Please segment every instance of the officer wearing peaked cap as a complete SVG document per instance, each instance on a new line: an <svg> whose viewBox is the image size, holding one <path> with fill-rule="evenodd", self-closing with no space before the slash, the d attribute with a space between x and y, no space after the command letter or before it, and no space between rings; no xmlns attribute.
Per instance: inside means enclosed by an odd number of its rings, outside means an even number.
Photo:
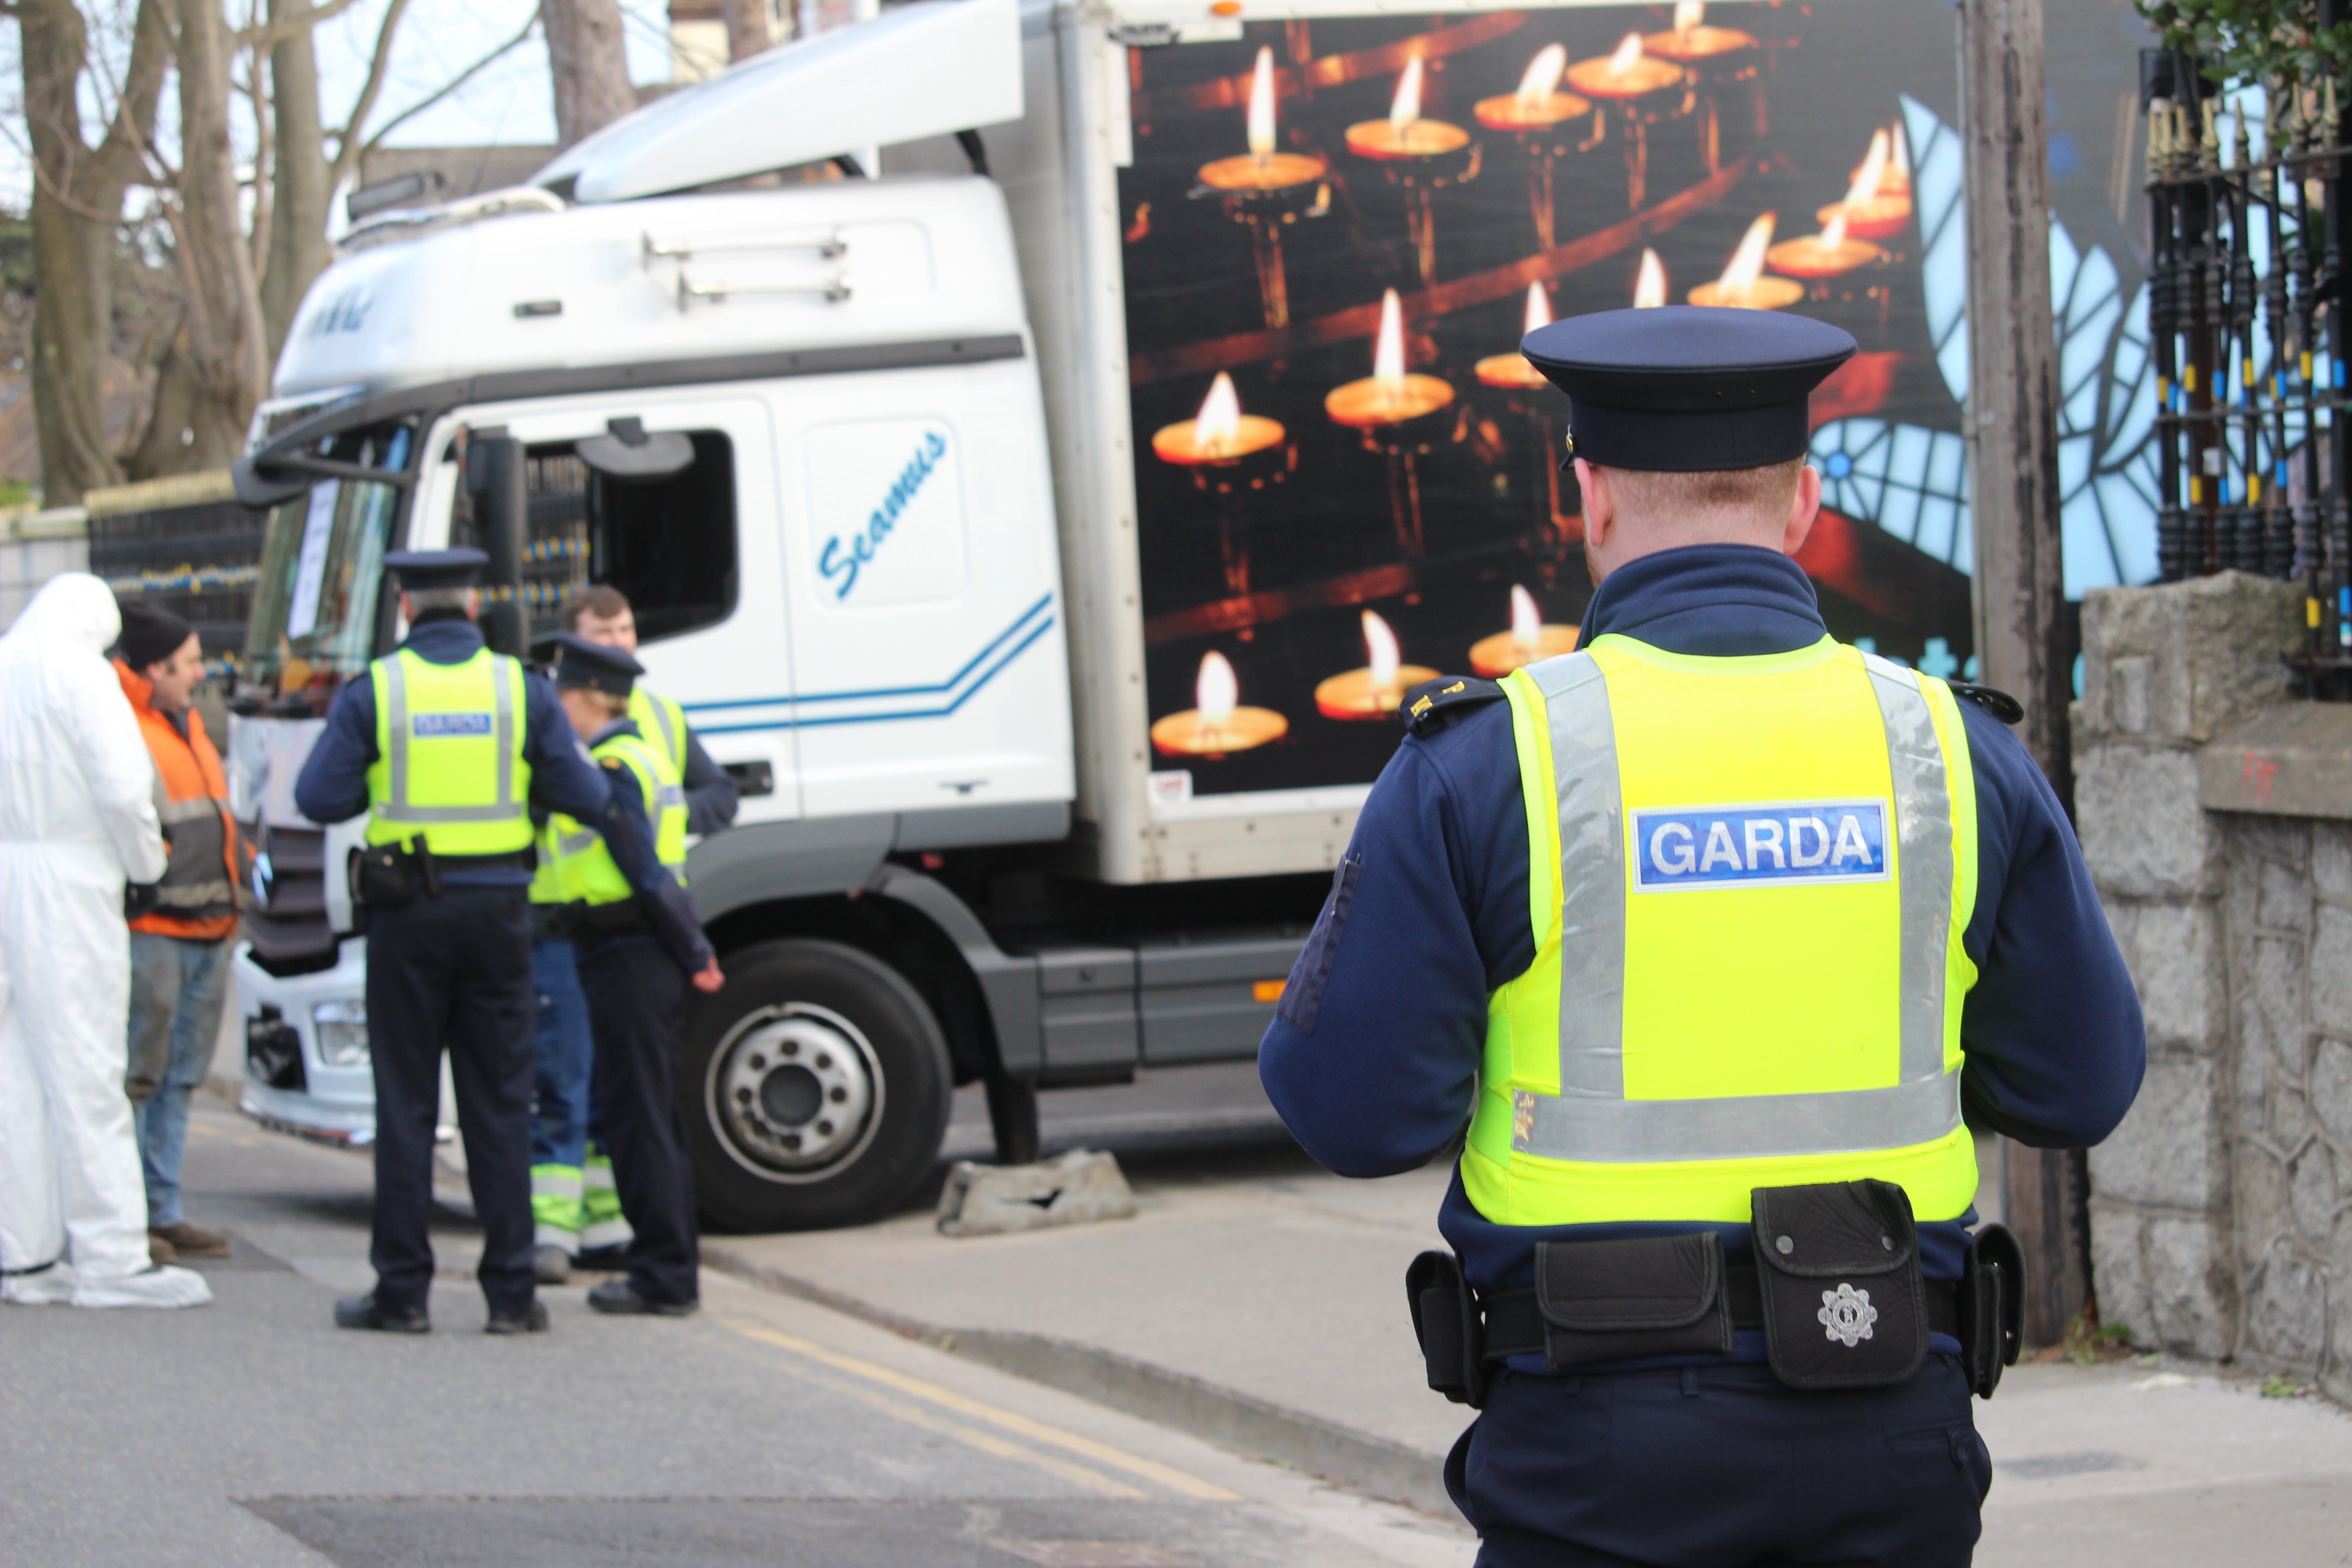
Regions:
<svg viewBox="0 0 2352 1568"><path fill-rule="evenodd" d="M372 1292L336 1304L340 1327L401 1332L425 1332L433 1259L427 1231L441 1055L448 1052L473 1197L485 1236L478 1277L488 1304L488 1330L503 1335L545 1330L548 1315L536 1298L529 1178L531 1064L531 925L525 893L532 876L533 802L604 827L616 858L648 875L656 854L640 821L634 835L614 814L611 792L546 681L487 647L474 622L485 555L473 550L391 552L385 563L398 577L407 640L338 693L294 789L299 808L324 824L368 815L365 843L352 867L355 897L366 910L369 951L366 984L376 1118Z"/></svg>
<svg viewBox="0 0 2352 1568"><path fill-rule="evenodd" d="M1855 347L1837 328L1780 313L1675 307L1573 317L1529 334L1522 353L1567 394L1594 591L1578 650L1489 681L1441 679L1406 696L1407 738L1374 788L1260 1054L1265 1088L1303 1146L1336 1173L1368 1177L1411 1168L1462 1140L1439 1224L1452 1249L1416 1260L1407 1291L1433 1386L1483 1411L1449 1456L1445 1479L1493 1564L1967 1563L1990 1470L1968 1405L2014 1354L2022 1258L1996 1226L1976 1230L1973 1123L2039 1146L2089 1145L2115 1128L2136 1093L2146 1058L2139 1009L2068 824L2046 782L2004 725L2009 698L1936 679L1835 641L1795 562L1821 499L1807 451L1807 396Z"/></svg>
<svg viewBox="0 0 2352 1568"><path fill-rule="evenodd" d="M686 895L687 801L680 773L667 750L643 734L628 714L639 663L627 651L564 633L553 678L562 707L610 781L617 817L634 836L650 829L658 865L626 868L610 852L611 829L587 829L562 814L550 819L548 838L558 856L558 882L577 899L572 930L593 1038L593 1097L627 1225L626 1279L604 1281L588 1293L592 1309L611 1314L684 1316L698 1305L698 1248L691 1168L677 1112L673 1072L685 1023L688 984L707 993L719 989L724 978Z"/></svg>

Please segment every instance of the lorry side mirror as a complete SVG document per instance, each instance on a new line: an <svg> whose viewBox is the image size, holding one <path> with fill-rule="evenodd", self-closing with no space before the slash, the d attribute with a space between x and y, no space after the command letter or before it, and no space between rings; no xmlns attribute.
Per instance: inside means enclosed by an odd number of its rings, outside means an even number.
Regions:
<svg viewBox="0 0 2352 1568"><path fill-rule="evenodd" d="M575 454L593 470L616 479L646 482L669 478L689 467L696 460L692 440L678 432L647 432L637 416L610 418L607 434L584 439L575 445Z"/></svg>
<svg viewBox="0 0 2352 1568"><path fill-rule="evenodd" d="M251 456L236 458L230 465L235 498L248 509L266 511L305 495L317 481L316 476L308 476L289 470L273 468L266 475L257 468Z"/></svg>
<svg viewBox="0 0 2352 1568"><path fill-rule="evenodd" d="M520 595L522 557L529 527L526 458L522 441L509 436L473 435L467 452L467 479L481 547L488 555L478 623L488 644L494 651L520 658L525 656L528 627Z"/></svg>

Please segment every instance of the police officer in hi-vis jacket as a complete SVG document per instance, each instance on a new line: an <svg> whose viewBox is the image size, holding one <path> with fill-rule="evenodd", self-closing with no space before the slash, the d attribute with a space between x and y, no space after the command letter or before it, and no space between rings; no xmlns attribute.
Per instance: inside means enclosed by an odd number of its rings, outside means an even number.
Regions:
<svg viewBox="0 0 2352 1568"><path fill-rule="evenodd" d="M1808 393L1855 351L1845 331L1786 313L1673 307L1573 317L1529 334L1524 353L1567 394L1593 594L1576 650L1491 681L1445 677L1406 696L1407 738L1374 788L1261 1051L1264 1086L1303 1146L1338 1173L1370 1177L1414 1167L1462 1142L1439 1226L1452 1249L1417 1259L1406 1288L1432 1386L1482 1410L1446 1463L1449 1491L1482 1537L1481 1564L1966 1564L1991 1469L1969 1409L2015 1352L2023 1258L1999 1226L1977 1226L1973 1125L2047 1148L2096 1143L2126 1113L2145 1067L2141 1014L2065 816L2047 783L2005 725L2015 702L1838 643L1794 561L1817 515L1821 477L1806 463Z"/></svg>
<svg viewBox="0 0 2352 1568"><path fill-rule="evenodd" d="M337 1303L336 1323L349 1329L425 1332L433 1259L427 1231L441 1055L448 1052L473 1197L485 1237L478 1272L493 1334L543 1331L549 1319L535 1292L529 1166L532 1049L532 924L526 893L533 873L532 802L599 826L618 861L647 879L660 874L647 829L616 816L608 786L543 679L487 647L474 622L485 555L477 550L391 552L385 563L398 576L408 639L338 693L294 790L297 805L312 820L329 824L369 813L365 847L352 870L368 924L367 1004L375 1097L374 1291Z"/></svg>

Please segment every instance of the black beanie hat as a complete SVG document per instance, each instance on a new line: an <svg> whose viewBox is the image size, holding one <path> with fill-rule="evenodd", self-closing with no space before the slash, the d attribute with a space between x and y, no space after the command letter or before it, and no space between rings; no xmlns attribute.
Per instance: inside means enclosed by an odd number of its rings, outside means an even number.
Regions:
<svg viewBox="0 0 2352 1568"><path fill-rule="evenodd" d="M133 670L143 672L149 665L167 659L181 647L194 632L194 626L175 614L136 598L120 600L121 628L117 648L121 658Z"/></svg>

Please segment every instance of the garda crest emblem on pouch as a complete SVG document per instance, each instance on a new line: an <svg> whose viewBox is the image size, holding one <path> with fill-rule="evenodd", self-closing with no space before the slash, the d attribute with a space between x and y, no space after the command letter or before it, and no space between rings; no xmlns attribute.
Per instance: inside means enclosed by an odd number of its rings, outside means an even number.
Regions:
<svg viewBox="0 0 2352 1568"><path fill-rule="evenodd" d="M1866 1290L1857 1290L1849 1283L1842 1282L1834 1291L1824 1290L1822 1295L1822 1305L1816 1319L1825 1326L1825 1337L1853 1349L1860 1341L1874 1338L1872 1326L1879 1316Z"/></svg>

